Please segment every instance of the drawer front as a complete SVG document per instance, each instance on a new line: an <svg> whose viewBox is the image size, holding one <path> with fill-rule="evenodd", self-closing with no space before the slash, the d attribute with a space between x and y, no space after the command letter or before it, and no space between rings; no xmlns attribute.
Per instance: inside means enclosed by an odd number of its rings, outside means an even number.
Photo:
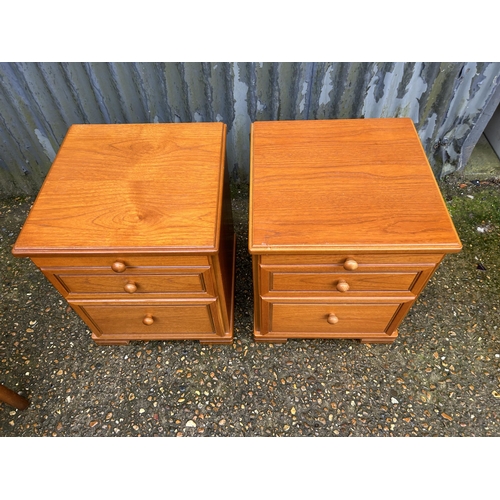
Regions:
<svg viewBox="0 0 500 500"><path fill-rule="evenodd" d="M53 275L67 291L67 293L98 294L108 293L121 294L125 296L156 293L157 294L181 294L185 293L200 294L205 294L213 292L207 289L207 282L209 282L209 271L201 272L196 270L186 271L173 274L124 274L120 275L96 274L78 274L62 273Z"/></svg>
<svg viewBox="0 0 500 500"><path fill-rule="evenodd" d="M313 333L335 336L339 334L382 334L387 332L393 319L404 304L398 303L374 304L319 304L269 303L270 327L269 333L290 334Z"/></svg>
<svg viewBox="0 0 500 500"><path fill-rule="evenodd" d="M33 262L42 269L55 267L58 268L101 268L112 273L129 272L137 268L149 268L209 266L209 260L207 256L199 255L131 255L127 256L119 255L100 256L82 255L69 255L67 256L44 256L32 257Z"/></svg>
<svg viewBox="0 0 500 500"><path fill-rule="evenodd" d="M127 335L135 335L147 337L162 334L212 334L216 332L211 310L211 304L174 304L170 305L80 305L79 309L91 320L101 334L122 336Z"/></svg>
<svg viewBox="0 0 500 500"><path fill-rule="evenodd" d="M310 291L344 293L375 291L410 291L419 274L418 272L398 273L361 273L349 274L327 273L281 272L271 272L269 276L269 292L289 292L293 291L304 292Z"/></svg>
<svg viewBox="0 0 500 500"><path fill-rule="evenodd" d="M406 292L404 293L417 295L431 276L436 266L432 264L388 265L384 264L380 265L360 265L354 270L346 271L342 266L310 265L297 266L287 265L260 265L261 296L295 295L299 293L304 293L312 296L325 295L347 295L380 293L381 294Z"/></svg>

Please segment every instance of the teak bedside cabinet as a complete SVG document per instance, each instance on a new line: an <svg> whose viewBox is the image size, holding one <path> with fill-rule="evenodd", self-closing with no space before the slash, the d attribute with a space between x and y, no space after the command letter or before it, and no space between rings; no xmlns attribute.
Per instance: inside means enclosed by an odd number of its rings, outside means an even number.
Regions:
<svg viewBox="0 0 500 500"><path fill-rule="evenodd" d="M29 257L33 261L91 329L93 338L97 344L126 344L133 340L198 340L204 343L231 343L233 336L233 311L235 246L225 148L226 126L220 123L73 125L69 130L14 246L13 255Z"/></svg>
<svg viewBox="0 0 500 500"><path fill-rule="evenodd" d="M447 252L460 252L461 244L411 119L371 119L255 122L252 126L249 225L249 251L252 255L255 297L254 306L254 340L260 342L283 342L290 338L352 338L368 343L392 343L398 335L396 329Z"/></svg>

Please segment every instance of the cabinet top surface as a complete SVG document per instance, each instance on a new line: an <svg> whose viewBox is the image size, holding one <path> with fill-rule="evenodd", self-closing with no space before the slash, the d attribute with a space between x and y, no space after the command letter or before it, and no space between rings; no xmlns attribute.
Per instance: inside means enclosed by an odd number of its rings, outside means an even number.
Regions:
<svg viewBox="0 0 500 500"><path fill-rule="evenodd" d="M251 151L249 234L249 249L251 253L287 252L348 251L370 250L377 251L428 251L455 252L461 250L460 242L412 121L405 118L373 119L256 122L252 124Z"/></svg>
<svg viewBox="0 0 500 500"><path fill-rule="evenodd" d="M176 252L186 249L210 252L217 248L221 214L222 188L224 171L226 126L220 123L164 124L72 125L63 142L13 249L14 255L28 255L52 253L78 253L82 252L107 253L114 251Z"/></svg>

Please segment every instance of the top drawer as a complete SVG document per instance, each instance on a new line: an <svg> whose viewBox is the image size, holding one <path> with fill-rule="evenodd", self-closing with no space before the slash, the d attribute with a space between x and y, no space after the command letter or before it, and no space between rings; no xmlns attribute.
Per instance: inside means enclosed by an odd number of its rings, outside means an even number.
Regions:
<svg viewBox="0 0 500 500"><path fill-rule="evenodd" d="M123 255L95 256L84 255L82 256L42 256L32 258L33 262L42 269L53 268L78 268L99 269L103 271L108 271L113 274L119 274L125 272L134 272L135 269L140 269L140 273L147 272L149 268L178 267L186 267L209 266L209 260L207 256L201 255L139 255L121 256Z"/></svg>

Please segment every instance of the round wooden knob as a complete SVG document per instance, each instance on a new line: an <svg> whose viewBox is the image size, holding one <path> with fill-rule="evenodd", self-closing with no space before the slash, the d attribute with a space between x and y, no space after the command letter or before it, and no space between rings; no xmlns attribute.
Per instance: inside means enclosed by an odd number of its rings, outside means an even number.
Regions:
<svg viewBox="0 0 500 500"><path fill-rule="evenodd" d="M148 314L148 315L145 316L143 320L143 323L148 326L153 324L154 322L154 320L152 316Z"/></svg>
<svg viewBox="0 0 500 500"><path fill-rule="evenodd" d="M130 281L124 286L124 290L129 293L133 293L136 292L137 288L137 286L134 282Z"/></svg>
<svg viewBox="0 0 500 500"><path fill-rule="evenodd" d="M331 324L335 324L338 323L339 320L337 316L333 313L330 313L327 318L327 322Z"/></svg>
<svg viewBox="0 0 500 500"><path fill-rule="evenodd" d="M349 284L346 281L342 279L338 281L336 287L339 292L347 292L350 288Z"/></svg>
<svg viewBox="0 0 500 500"><path fill-rule="evenodd" d="M352 258L348 258L344 263L344 268L347 270L356 270L358 267L358 263L353 259Z"/></svg>
<svg viewBox="0 0 500 500"><path fill-rule="evenodd" d="M112 270L116 272L120 273L125 271L126 267L125 263L124 263L120 261L115 261L111 266Z"/></svg>

